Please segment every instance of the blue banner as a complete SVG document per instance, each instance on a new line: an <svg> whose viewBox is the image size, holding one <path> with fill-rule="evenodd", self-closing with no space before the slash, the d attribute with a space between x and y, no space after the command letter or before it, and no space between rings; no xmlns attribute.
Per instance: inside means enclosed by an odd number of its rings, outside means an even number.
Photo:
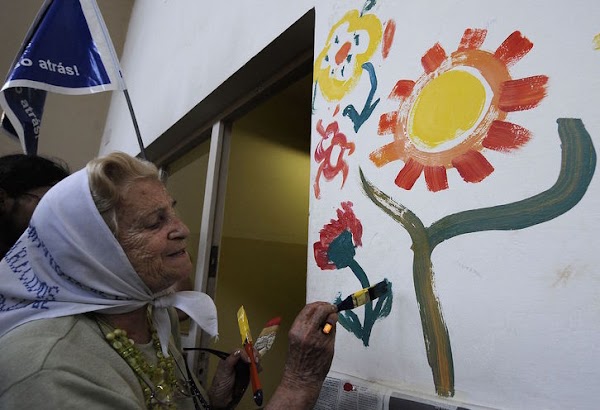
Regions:
<svg viewBox="0 0 600 410"><path fill-rule="evenodd" d="M37 153L37 145L46 95L47 91L65 94L86 94L110 90L124 90L124 84L115 52L95 0L46 0L26 38L3 87L0 91L0 104L5 114L0 125L7 132L18 137L25 152L32 154Z"/></svg>
<svg viewBox="0 0 600 410"><path fill-rule="evenodd" d="M30 88L16 87L4 90L4 97L9 110L6 110L7 115L2 118L2 127L10 134L19 140L19 133L14 129L13 123L20 124L23 133L25 137L22 143L25 152L31 155L37 155L38 140L46 95L47 91ZM12 115L12 120L8 115L9 111Z"/></svg>
<svg viewBox="0 0 600 410"><path fill-rule="evenodd" d="M28 80L66 88L87 88L111 83L101 57L92 38L91 33L81 7L79 0L60 0L51 3L29 42L8 78L8 82L15 80Z"/></svg>

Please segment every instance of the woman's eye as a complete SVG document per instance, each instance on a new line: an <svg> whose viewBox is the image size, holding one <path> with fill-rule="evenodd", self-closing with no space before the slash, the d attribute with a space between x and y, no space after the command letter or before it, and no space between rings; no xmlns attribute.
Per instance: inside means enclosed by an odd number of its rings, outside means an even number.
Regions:
<svg viewBox="0 0 600 410"><path fill-rule="evenodd" d="M168 218L168 215L164 213L160 212L152 217L151 219L147 220L147 223L143 226L147 229L154 230L152 229L157 229L163 226L166 220L167 222Z"/></svg>
<svg viewBox="0 0 600 410"><path fill-rule="evenodd" d="M156 223L151 223L146 225L146 228L149 229L156 229L160 226L160 222L154 222Z"/></svg>
<svg viewBox="0 0 600 410"><path fill-rule="evenodd" d="M150 222L146 224L146 228L149 229L156 229L160 228L164 220L164 218L163 217L159 217L158 219L152 221L148 221Z"/></svg>

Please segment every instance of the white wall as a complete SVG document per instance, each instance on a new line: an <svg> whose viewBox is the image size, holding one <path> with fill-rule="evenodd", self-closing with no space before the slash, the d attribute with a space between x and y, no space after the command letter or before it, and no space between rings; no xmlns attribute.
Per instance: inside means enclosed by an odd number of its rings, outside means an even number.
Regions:
<svg viewBox="0 0 600 410"><path fill-rule="evenodd" d="M372 285L386 278L393 284L393 303L389 316L379 316L370 334L365 331L369 306L354 309L362 335L370 336L366 344L351 332L358 325L337 326L334 371L412 392L422 397L439 395L446 404L512 409L598 409L596 387L600 381L599 272L600 184L597 171L580 203L554 219L521 229L514 222L523 214L533 221L537 211L529 206L512 215L507 230L486 230L484 224L467 234L449 238L434 249L416 246L427 234L423 228L458 212L515 203L543 192L555 183L561 167L561 149L577 139L570 132L562 145L558 135L557 118L581 118L596 148L600 147L600 80L600 51L594 43L600 32L600 3L580 1L539 3L510 0L495 4L473 0L400 2L383 0L352 24L337 25L349 10L360 12L366 1L325 2L316 10L315 63L330 73L343 65L347 74L353 65L332 62L356 31L361 35L350 52L355 62L362 46L378 36L365 35L367 17L396 22L395 36L387 58L379 45L368 59L376 74L378 87L373 99L380 102L358 132L344 112L351 103L360 112L372 87L365 69L354 87L339 85L347 93L333 102L327 88L329 74L314 75L319 84L313 105L312 156L320 145L323 151L335 144L318 133L314 125L321 119L324 126L334 123L356 149L343 154L350 171L343 187L341 173L329 182L321 175L321 199L311 193L309 247L317 241L340 236L327 228L342 203L351 200L356 217L362 222L362 243L354 243L354 260L366 273ZM505 120L529 129L533 136L528 143L507 153L485 149L481 152L496 170L478 183L463 181L456 169L447 168L449 188L436 192L427 190L422 174L412 188L399 188L393 181L408 160L426 161L447 150L448 146L409 151L416 132L408 120L395 122L393 132L378 132L380 115L414 109L417 93L403 98L390 94L399 80L430 80L443 78L442 66L425 77L421 58L438 41L449 57L458 47L465 29L487 29L487 36L476 52L492 53L517 29L534 44L532 50L507 68L514 80L540 75L549 77L545 98L534 108L509 111ZM308 300L332 300L339 294L344 297L362 287L357 280L359 269L334 253L340 263L335 270L321 270L312 254L308 257ZM459 107L446 118L459 117L465 107L437 90L436 105L429 106L427 120L415 119L436 126L444 123L447 107ZM371 153L394 140L397 155L409 154L378 168L370 158ZM453 392L444 389L444 377L436 390L435 370L451 367L437 358L449 356L454 372ZM367 197L359 172L392 199L377 203ZM449 333L449 343L443 343L443 326L430 326L438 305ZM464 137L478 134L456 128L454 149ZM582 175L578 162L562 168L570 175ZM426 279L432 278L434 289L427 298L422 297ZM319 162L311 161L311 184L318 176ZM498 216L491 208L483 210L487 223ZM456 68L461 69L464 54L457 53ZM331 50L327 62L319 57L322 50ZM334 26L340 41L328 40ZM333 166L342 148L334 145ZM433 249L431 260L419 259ZM490 70L482 65L477 69L489 74ZM435 274L422 275L431 266ZM424 90L415 85L414 94Z"/></svg>
<svg viewBox="0 0 600 410"><path fill-rule="evenodd" d="M121 63L145 146L147 146L201 101L315 5L313 0L283 2L274 0L213 2L189 0L167 1L136 1L132 13L127 38ZM139 151L131 119L122 93L114 93L109 112L100 150L100 155L117 149L136 155Z"/></svg>

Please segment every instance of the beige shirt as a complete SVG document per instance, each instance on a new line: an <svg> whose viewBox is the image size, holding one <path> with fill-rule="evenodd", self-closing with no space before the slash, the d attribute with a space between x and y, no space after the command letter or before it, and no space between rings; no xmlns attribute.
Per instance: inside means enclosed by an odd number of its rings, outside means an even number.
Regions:
<svg viewBox="0 0 600 410"><path fill-rule="evenodd" d="M106 342L103 335L94 320L84 315L71 316L33 321L17 327L0 338L0 409L22 409L49 408L94 410L99 409L145 409L145 401L141 386L134 372L112 347ZM191 398L183 398L177 402L177 407L183 409L195 409ZM177 353L179 363L183 363L181 356Z"/></svg>

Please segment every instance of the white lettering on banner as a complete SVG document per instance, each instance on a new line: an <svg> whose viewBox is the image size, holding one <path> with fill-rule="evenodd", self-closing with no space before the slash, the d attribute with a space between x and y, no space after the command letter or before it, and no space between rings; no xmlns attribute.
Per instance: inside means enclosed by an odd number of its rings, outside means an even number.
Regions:
<svg viewBox="0 0 600 410"><path fill-rule="evenodd" d="M31 122L33 126L33 131L35 135L39 135L41 121L39 119L36 115L29 103L26 99L23 99L20 101L25 113L31 118Z"/></svg>
<svg viewBox="0 0 600 410"><path fill-rule="evenodd" d="M49 60L39 60L38 63L39 67L42 69L53 72L57 72L60 74L72 76L74 75L78 76L80 75L78 69L76 65L70 66L63 66L62 62L55 63L48 59Z"/></svg>
<svg viewBox="0 0 600 410"><path fill-rule="evenodd" d="M76 76L80 76L80 74L77 65L67 66L63 65L62 62L54 63L50 59L44 60L38 60L38 65L41 69L52 72L56 72L63 75ZM29 67L33 65L33 61L30 58L22 57L15 67L16 68L20 66Z"/></svg>

